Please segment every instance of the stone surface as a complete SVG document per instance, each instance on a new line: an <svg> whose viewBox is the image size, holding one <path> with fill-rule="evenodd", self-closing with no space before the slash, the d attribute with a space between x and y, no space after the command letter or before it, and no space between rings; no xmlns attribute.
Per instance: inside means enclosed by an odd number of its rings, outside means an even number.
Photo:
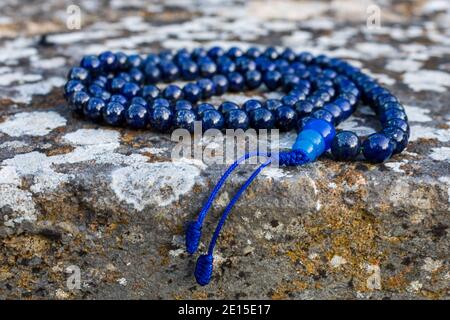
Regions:
<svg viewBox="0 0 450 320"><path fill-rule="evenodd" d="M80 30L68 30L66 25L68 1L48 1L38 6L24 5L20 2L5 0L1 3L0 38L0 298L62 299L135 298L203 299L208 298L316 299L323 298L367 299L449 299L450 107L450 7L448 1L380 1L382 28L367 28L369 1L203 1L201 6L187 1L111 1L109 6L97 7L97 2L81 1L82 23ZM65 73L86 53L97 53L106 49L145 53L163 48L210 46L214 44L248 46L252 44L289 46L345 58L364 68L389 87L406 106L411 123L411 142L406 151L381 165L362 163L338 163L326 156L313 164L296 168L269 168L253 184L234 209L224 229L216 251L214 278L208 287L199 287L192 278L195 259L184 252L183 224L197 214L225 166L188 160L171 163L171 152L175 145L169 135L104 127L87 122L70 112L61 94ZM227 183L206 223L201 251L205 251L216 220L229 199L250 173L252 166L246 166ZM355 115L339 127L367 135L379 127L367 107L362 106ZM296 136L290 133L281 135L281 146L288 147ZM73 281L78 269L81 275L79 289ZM229 95L224 97L240 102L244 95ZM248 92L249 96L265 95L260 92Z"/></svg>

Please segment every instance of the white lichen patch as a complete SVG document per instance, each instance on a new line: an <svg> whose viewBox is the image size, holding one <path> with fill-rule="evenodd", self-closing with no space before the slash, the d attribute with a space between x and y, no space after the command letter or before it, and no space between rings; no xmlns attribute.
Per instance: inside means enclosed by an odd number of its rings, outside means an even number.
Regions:
<svg viewBox="0 0 450 320"><path fill-rule="evenodd" d="M60 77L52 77L41 81L14 86L11 90L6 91L6 93L0 93L0 98L7 98L12 100L17 103L30 103L34 95L43 95L47 94L54 88L63 86L66 81Z"/></svg>
<svg viewBox="0 0 450 320"><path fill-rule="evenodd" d="M430 158L437 161L445 161L450 162L450 147L438 147L436 148L432 148L432 153L430 154Z"/></svg>
<svg viewBox="0 0 450 320"><path fill-rule="evenodd" d="M275 180L283 178L291 177L293 175L288 174L286 171L281 168L272 167L268 167L261 171L261 175L269 179L275 179Z"/></svg>
<svg viewBox="0 0 450 320"><path fill-rule="evenodd" d="M63 138L63 140L73 145L80 146L112 144L118 147L119 143L120 134L117 130L99 129L78 129L80 130L66 134Z"/></svg>
<svg viewBox="0 0 450 320"><path fill-rule="evenodd" d="M420 71L408 72L403 75L403 82L409 86L412 90L417 92L422 91L427 91L444 92L448 90L447 88L450 87L450 74L446 72L442 71L432 70L418 70Z"/></svg>
<svg viewBox="0 0 450 320"><path fill-rule="evenodd" d="M8 73L0 74L0 86L8 86L12 84L13 83L17 83L21 84L22 83L38 81L42 79L42 76L38 74L24 74L21 72L10 72L12 73Z"/></svg>
<svg viewBox="0 0 450 320"><path fill-rule="evenodd" d="M419 61L408 59L393 59L388 62L385 68L388 70L400 73L407 72L413 72L418 70L422 67L423 63Z"/></svg>
<svg viewBox="0 0 450 320"><path fill-rule="evenodd" d="M426 114L430 114L430 110L422 107L418 107L414 106L404 105L405 110L407 115L410 122L427 122L432 121L431 117Z"/></svg>
<svg viewBox="0 0 450 320"><path fill-rule="evenodd" d="M7 141L1 144L0 145L0 149L6 149L13 150L23 148L28 146L29 145L25 142L18 140L15 140L11 141Z"/></svg>
<svg viewBox="0 0 450 320"><path fill-rule="evenodd" d="M450 129L443 129L432 127L427 127L420 125L412 125L410 129L411 132L410 137L410 141L416 141L421 138L428 139L437 139L438 141L445 142L450 141Z"/></svg>
<svg viewBox="0 0 450 320"><path fill-rule="evenodd" d="M195 183L195 179L200 175L200 170L196 167L188 164L167 162L160 162L158 163L143 163L138 165L125 167L114 170L112 174L111 188L119 200L131 205L135 210L142 211L147 206L166 206L178 200L183 195L191 191Z"/></svg>
<svg viewBox="0 0 450 320"><path fill-rule="evenodd" d="M385 166L391 169L392 169L392 171L399 173L404 173L406 172L402 169L401 168L402 165L408 162L407 160L403 160L405 161L397 162L388 162L384 163Z"/></svg>
<svg viewBox="0 0 450 320"><path fill-rule="evenodd" d="M337 268L347 263L346 259L338 255L334 255L330 261L329 263L333 268Z"/></svg>
<svg viewBox="0 0 450 320"><path fill-rule="evenodd" d="M6 133L8 136L18 137L26 135L31 136L44 136L51 132L54 129L66 125L66 119L57 113L52 111L46 112L40 112L36 111L34 112L26 112L18 113L6 119L4 122L0 123L0 132Z"/></svg>
<svg viewBox="0 0 450 320"><path fill-rule="evenodd" d="M439 269L443 266L443 262L440 260L435 260L430 257L426 257L428 258L425 258L424 263L422 266L422 269L430 273L436 272Z"/></svg>
<svg viewBox="0 0 450 320"><path fill-rule="evenodd" d="M369 290L381 290L381 273L380 268L378 265L368 264L366 266L366 270L368 274L370 274L366 281L366 285Z"/></svg>

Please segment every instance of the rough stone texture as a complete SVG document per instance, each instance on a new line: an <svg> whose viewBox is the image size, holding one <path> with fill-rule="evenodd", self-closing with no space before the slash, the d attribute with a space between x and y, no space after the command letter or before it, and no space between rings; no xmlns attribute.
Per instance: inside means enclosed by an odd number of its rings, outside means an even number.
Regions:
<svg viewBox="0 0 450 320"><path fill-rule="evenodd" d="M3 0L1 5L0 34L0 298L86 298L144 298L195 299L212 298L315 299L324 298L367 299L449 299L450 109L450 7L448 1L380 1L382 28L369 29L366 25L368 1L202 1L201 5L179 0L151 1L79 1L82 11L82 30L68 30L66 26L66 8L72 1L20 2ZM85 121L71 114L60 93L68 67L77 62L82 54L109 49L143 53L164 48L208 46L213 44L247 46L251 44L290 46L298 50L307 49L349 59L371 73L398 95L406 106L412 127L412 140L406 151L382 165L371 165L363 162L339 163L325 157L313 164L297 168L271 168L258 178L235 208L223 232L216 253L216 264L212 283L206 287L196 285L192 275L195 259L184 252L183 223L195 216L224 167L191 161L170 162L170 153L175 144L168 135L103 127ZM227 184L206 224L203 251L220 213L229 198L249 174L251 167L244 167ZM341 126L366 135L377 128L377 124L367 107L363 107ZM81 289L70 290L66 282L74 265L81 270ZM295 135L287 134L281 137L282 146L291 143ZM242 99L238 94L225 98Z"/></svg>

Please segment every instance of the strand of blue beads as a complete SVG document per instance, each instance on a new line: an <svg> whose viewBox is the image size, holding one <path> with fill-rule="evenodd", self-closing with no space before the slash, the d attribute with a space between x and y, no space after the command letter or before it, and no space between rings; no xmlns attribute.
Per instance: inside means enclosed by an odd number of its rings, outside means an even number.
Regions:
<svg viewBox="0 0 450 320"><path fill-rule="evenodd" d="M277 128L283 131L296 129L299 133L293 149L302 151L312 162L329 149L336 160L354 160L362 153L367 160L373 162L382 162L406 148L409 136L409 126L404 108L390 91L378 84L374 79L342 60L321 55L316 57L307 52L297 53L288 48L281 52L271 47L264 50L253 48L244 51L235 47L225 50L219 47L208 49L198 48L190 52L184 49L176 51L166 51L145 56L108 52L83 57L79 66L70 69L65 87L65 96L74 111L93 121L115 126L126 126L137 129L148 128L165 133L177 128L183 128L192 132L194 121L201 121L204 129L246 129L250 127L257 129ZM382 125L382 131L369 136L362 143L355 133L347 131L335 132L335 127L351 115L360 101L367 104L376 112ZM248 100L241 106L229 101L224 102L218 108L204 101L215 95L257 89L264 85L269 91L282 91L282 99L269 99L265 101ZM181 87L170 83L162 90L157 84L161 82L169 83L177 80L183 80L189 82Z"/></svg>

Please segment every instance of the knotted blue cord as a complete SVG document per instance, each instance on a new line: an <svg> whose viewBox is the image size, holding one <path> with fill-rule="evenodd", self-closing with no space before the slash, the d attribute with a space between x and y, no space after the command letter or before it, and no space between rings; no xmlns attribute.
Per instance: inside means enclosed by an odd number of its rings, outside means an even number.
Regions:
<svg viewBox="0 0 450 320"><path fill-rule="evenodd" d="M207 255L202 255L198 258L194 274L198 283L201 285L207 285L210 281L212 275L213 265L213 251L222 228L227 218L233 207L243 193L262 170L273 161L273 154L267 153L254 153L253 155L261 156L264 155L269 157L264 163L257 168L238 191L228 204L223 213L216 228L210 243ZM277 154L281 165L299 165L310 161L301 151L290 151L288 152L281 152ZM240 158L228 169L222 178L225 176L225 178L220 180L216 187L220 184L222 185L230 173L237 167L236 163L239 163ZM220 187L214 190L209 199L214 199ZM242 158L248 157L253 156L248 154Z"/></svg>

